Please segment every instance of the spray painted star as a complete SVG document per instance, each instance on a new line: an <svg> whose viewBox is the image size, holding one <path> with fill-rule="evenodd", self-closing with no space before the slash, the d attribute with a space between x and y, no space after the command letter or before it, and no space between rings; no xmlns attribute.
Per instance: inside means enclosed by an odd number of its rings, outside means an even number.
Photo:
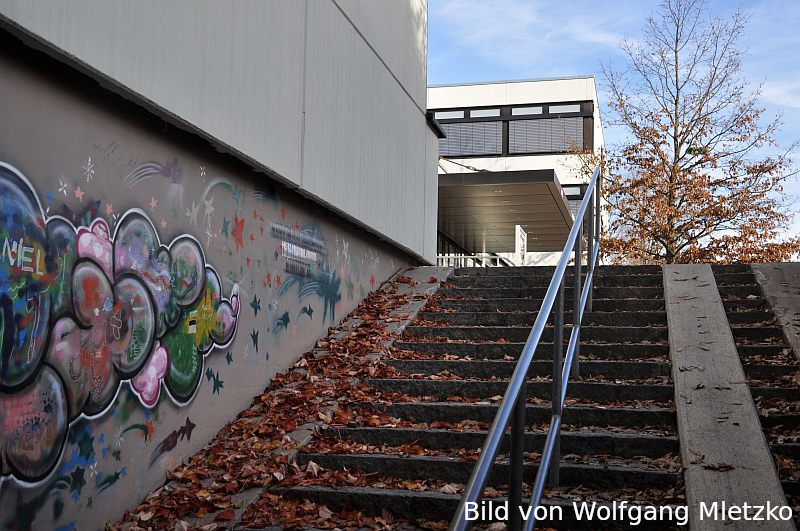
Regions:
<svg viewBox="0 0 800 531"><path fill-rule="evenodd" d="M203 200L205 211L204 213L207 223L210 224L212 216L215 210L213 205L214 197L209 200Z"/></svg>
<svg viewBox="0 0 800 531"><path fill-rule="evenodd" d="M59 193L62 193L65 197L67 194L67 192L69 185L63 182L63 180L59 179L59 190L58 188Z"/></svg>
<svg viewBox="0 0 800 531"><path fill-rule="evenodd" d="M152 211L153 210L154 211L158 204L158 200L155 198L151 196L151 200L149 204Z"/></svg>
<svg viewBox="0 0 800 531"><path fill-rule="evenodd" d="M85 194L86 193L81 190L80 186L79 186L73 191L75 198L79 199L80 202L82 202L83 198Z"/></svg>
<svg viewBox="0 0 800 531"><path fill-rule="evenodd" d="M185 214L193 225L197 225L197 217L200 205L196 204L193 200L192 204L191 209L187 208L185 210Z"/></svg>
<svg viewBox="0 0 800 531"><path fill-rule="evenodd" d="M258 352L258 345L259 331L258 331L254 329L253 330L250 335L252 341L256 351L257 354Z"/></svg>
<svg viewBox="0 0 800 531"><path fill-rule="evenodd" d="M255 293L252 301L250 305L254 312L254 315L257 316L259 310L261 310L261 306L260 301L257 297Z"/></svg>
<svg viewBox="0 0 800 531"><path fill-rule="evenodd" d="M233 361L233 359L232 352L229 351L226 356L226 360L228 365L231 365Z"/></svg>
<svg viewBox="0 0 800 531"><path fill-rule="evenodd" d="M90 182L93 179L95 171L94 168L94 163L90 157L88 157L87 161L82 167L84 175L86 178L86 182Z"/></svg>
<svg viewBox="0 0 800 531"><path fill-rule="evenodd" d="M167 221L163 218L162 217L160 224L160 225L162 229L166 229L167 227Z"/></svg>

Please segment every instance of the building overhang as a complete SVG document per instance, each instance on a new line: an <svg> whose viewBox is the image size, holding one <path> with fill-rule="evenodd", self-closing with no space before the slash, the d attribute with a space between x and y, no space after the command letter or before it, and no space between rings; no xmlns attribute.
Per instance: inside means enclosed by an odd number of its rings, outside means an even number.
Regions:
<svg viewBox="0 0 800 531"><path fill-rule="evenodd" d="M529 252L561 251L573 223L573 217L567 200L554 170L526 170L524 171L474 172L439 174L438 227L442 233L466 249L476 252L513 252L515 248L515 225L521 225L528 235L527 248Z"/></svg>

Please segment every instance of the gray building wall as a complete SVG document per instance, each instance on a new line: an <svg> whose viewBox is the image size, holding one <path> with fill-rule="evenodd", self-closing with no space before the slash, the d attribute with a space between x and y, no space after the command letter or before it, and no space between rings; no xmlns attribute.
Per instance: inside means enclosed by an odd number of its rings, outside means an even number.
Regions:
<svg viewBox="0 0 800 531"><path fill-rule="evenodd" d="M3 356L0 360L0 529L98 529L163 483L167 471L195 452L264 389L272 375L288 366L384 279L414 259L327 209L272 180L195 135L173 127L142 108L98 86L95 81L0 32L0 246L0 304L3 314Z"/></svg>
<svg viewBox="0 0 800 531"><path fill-rule="evenodd" d="M242 0L232 3L209 0L187 0L150 4L118 0L42 1L0 0L0 17L50 48L70 57L121 92L149 106L173 122L202 134L224 149L236 153L259 168L395 244L427 260L434 261L436 226L425 221L436 217L427 193L436 193L436 187L426 186L426 178L436 182L436 168L427 165L430 132L425 124L427 0Z"/></svg>

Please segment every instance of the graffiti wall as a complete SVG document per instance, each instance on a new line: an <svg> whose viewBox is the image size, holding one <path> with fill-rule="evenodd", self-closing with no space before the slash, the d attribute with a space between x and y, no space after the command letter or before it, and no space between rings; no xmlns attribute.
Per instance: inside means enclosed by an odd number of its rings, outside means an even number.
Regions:
<svg viewBox="0 0 800 531"><path fill-rule="evenodd" d="M31 51L11 46L0 51L0 199L0 524L0 529L93 529L118 516L163 481L166 471L196 450L264 388L272 374L288 366L384 279L410 262L407 256L370 238L362 231L187 133L172 129L140 108L104 91L88 79Z"/></svg>

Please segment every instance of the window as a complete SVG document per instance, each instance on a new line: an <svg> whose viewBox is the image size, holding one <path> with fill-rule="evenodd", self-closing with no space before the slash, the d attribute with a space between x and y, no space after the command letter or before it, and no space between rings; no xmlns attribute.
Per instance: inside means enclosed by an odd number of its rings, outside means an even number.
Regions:
<svg viewBox="0 0 800 531"><path fill-rule="evenodd" d="M435 112L434 116L436 120L445 119L455 119L464 118L464 113L463 109L458 111L439 111Z"/></svg>
<svg viewBox="0 0 800 531"><path fill-rule="evenodd" d="M509 154L532 153L544 153L572 151L583 148L583 118L579 117L563 118L531 120L517 120L509 122Z"/></svg>
<svg viewBox="0 0 800 531"><path fill-rule="evenodd" d="M537 106L535 107L522 107L512 108L511 111L512 116L529 115L541 115L543 110L541 106Z"/></svg>
<svg viewBox="0 0 800 531"><path fill-rule="evenodd" d="M482 122L447 123L440 125L447 136L439 141L439 151L442 156L477 155L498 155L502 153L502 121L486 121Z"/></svg>
<svg viewBox="0 0 800 531"><path fill-rule="evenodd" d="M500 117L500 109L476 109L470 111L470 118L487 117Z"/></svg>
<svg viewBox="0 0 800 531"><path fill-rule="evenodd" d="M564 105L549 105L549 113L553 114L564 113L573 113L580 112L580 104L568 104Z"/></svg>
<svg viewBox="0 0 800 531"><path fill-rule="evenodd" d="M457 109L430 109L435 118L441 120L440 126L447 137L439 140L439 154L444 157L476 157L568 153L591 148L594 142L593 116L587 110L592 108L592 101L571 103L521 103L517 105L499 105L491 108Z"/></svg>

